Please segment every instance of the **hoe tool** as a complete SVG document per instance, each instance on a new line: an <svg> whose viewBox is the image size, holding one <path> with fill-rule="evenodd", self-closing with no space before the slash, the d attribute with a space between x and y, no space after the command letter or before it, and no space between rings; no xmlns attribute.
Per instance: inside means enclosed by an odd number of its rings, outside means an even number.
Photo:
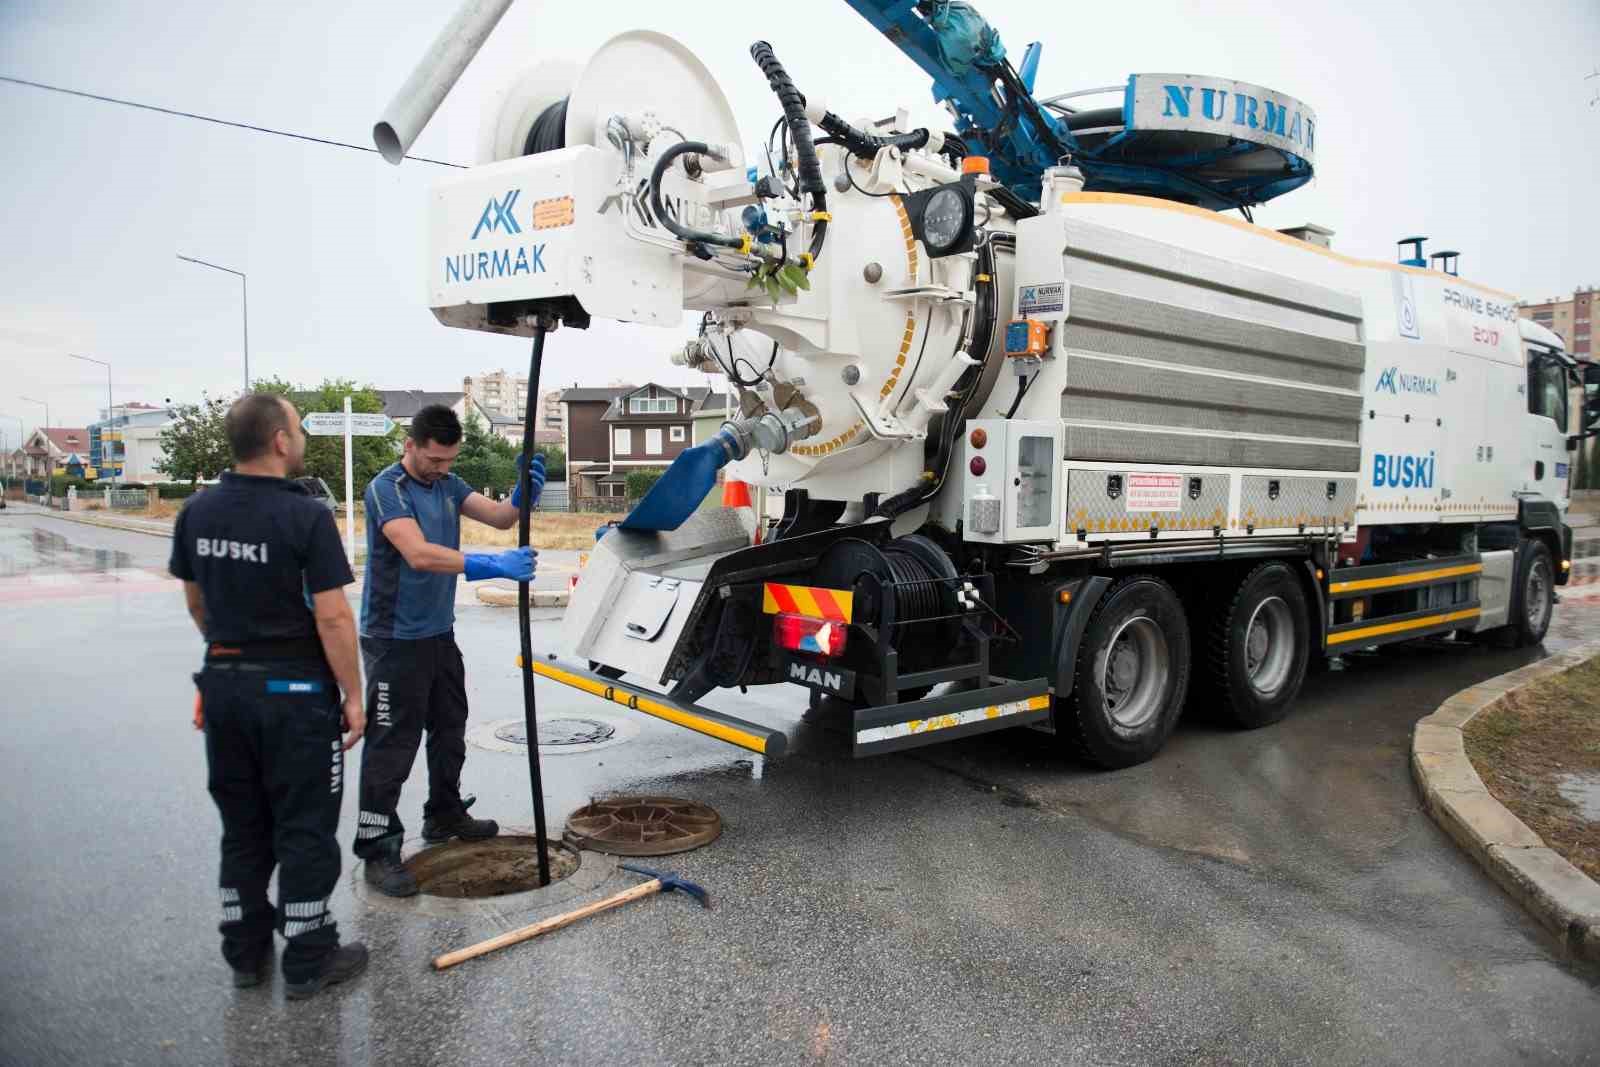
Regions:
<svg viewBox="0 0 1600 1067"><path fill-rule="evenodd" d="M433 962L435 970L445 970L467 960L562 928L582 919L657 893L683 892L695 898L706 908L711 908L710 896L703 887L675 876L640 866L622 864L621 869L650 876L650 880L588 905L497 936L467 947L437 957Z"/></svg>

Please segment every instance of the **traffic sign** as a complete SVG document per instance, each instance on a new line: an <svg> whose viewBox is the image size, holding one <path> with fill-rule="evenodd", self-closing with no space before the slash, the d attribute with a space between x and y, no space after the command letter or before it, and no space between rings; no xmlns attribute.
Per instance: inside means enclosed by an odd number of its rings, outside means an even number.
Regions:
<svg viewBox="0 0 1600 1067"><path fill-rule="evenodd" d="M302 420L303 428L308 435L336 436L345 434L346 414L339 412L313 412L306 415ZM386 436L394 426L393 420L384 413L356 413L349 415L351 434L355 436Z"/></svg>

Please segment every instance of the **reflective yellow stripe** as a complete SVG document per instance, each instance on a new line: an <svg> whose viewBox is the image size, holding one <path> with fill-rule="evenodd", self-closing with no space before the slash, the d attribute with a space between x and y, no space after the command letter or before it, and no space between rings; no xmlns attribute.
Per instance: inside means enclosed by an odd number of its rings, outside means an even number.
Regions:
<svg viewBox="0 0 1600 1067"><path fill-rule="evenodd" d="M646 696L576 675L537 660L532 667L534 673L593 695L755 752L766 754L766 739L718 722L655 701ZM522 660L519 655L516 662L520 668Z"/></svg>
<svg viewBox="0 0 1600 1067"><path fill-rule="evenodd" d="M1360 590L1385 588L1417 582L1423 582L1465 575L1482 573L1483 567L1481 563L1476 563L1434 570L1345 582L1335 582L1330 584L1329 591L1335 593Z"/></svg>
<svg viewBox="0 0 1600 1067"><path fill-rule="evenodd" d="M1375 636L1424 628L1456 621L1479 617L1482 609L1474 608L1460 611L1404 621L1377 625L1328 635L1327 644L1332 645Z"/></svg>

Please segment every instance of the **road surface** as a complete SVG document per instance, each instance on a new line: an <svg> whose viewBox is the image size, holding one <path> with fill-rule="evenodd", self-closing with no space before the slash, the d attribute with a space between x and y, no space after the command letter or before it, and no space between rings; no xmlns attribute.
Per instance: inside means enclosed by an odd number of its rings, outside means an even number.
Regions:
<svg viewBox="0 0 1600 1067"><path fill-rule="evenodd" d="M716 911L658 897L436 975L430 957L623 887L635 878L586 859L599 880L577 900L410 908L366 899L347 869L332 905L344 933L371 945L373 965L361 979L304 1003L285 1003L280 983L234 991L215 944L217 817L204 788L203 747L188 722L199 645L175 584L161 575L165 541L12 512L0 513L0 639L5 673L0 884L0 942L6 946L0 1060L9 1063L874 1063L1427 1063L1592 1062L1600 1053L1600 985L1556 958L1546 937L1422 813L1406 765L1410 726L1448 694L1544 654L1425 643L1349 659L1347 670L1314 675L1290 719L1245 735L1187 720L1155 762L1116 774L1095 773L1051 753L1043 736L1019 730L857 763L829 714L806 715L801 694L783 687L715 697L708 703L788 730L792 755L773 763L540 682L540 714L615 721L628 738L610 747L545 758L546 802L554 823L590 797L624 790L664 792L713 804L726 820L722 838L702 850L653 862L711 888ZM461 601L457 631L467 659L474 732L521 715L514 612ZM525 756L472 744L463 781L484 815L529 822ZM1572 597L1558 609L1547 651L1600 634L1598 610ZM418 763L400 812L418 828L426 771ZM536 646L557 640L560 617L548 612L535 625ZM354 838L355 797L345 797L340 838Z"/></svg>

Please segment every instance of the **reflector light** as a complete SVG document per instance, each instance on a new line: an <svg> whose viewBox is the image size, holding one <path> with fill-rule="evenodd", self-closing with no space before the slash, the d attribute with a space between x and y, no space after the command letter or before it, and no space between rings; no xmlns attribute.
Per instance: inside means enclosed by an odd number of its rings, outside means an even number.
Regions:
<svg viewBox="0 0 1600 1067"><path fill-rule="evenodd" d="M980 476L984 474L986 470L986 462L984 458L980 456L975 456L970 459L969 467L972 474L976 476Z"/></svg>
<svg viewBox="0 0 1600 1067"><path fill-rule="evenodd" d="M773 630L774 640L780 647L790 651L817 654L830 657L840 654L845 648L848 630L847 626L838 622L789 613L781 613L774 616Z"/></svg>

